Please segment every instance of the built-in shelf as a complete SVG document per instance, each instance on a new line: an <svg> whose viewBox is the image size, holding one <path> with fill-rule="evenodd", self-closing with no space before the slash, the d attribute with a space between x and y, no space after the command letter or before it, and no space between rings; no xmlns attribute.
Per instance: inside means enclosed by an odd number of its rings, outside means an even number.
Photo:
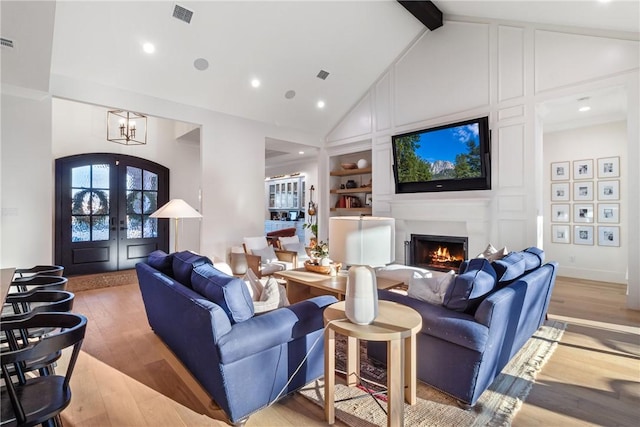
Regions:
<svg viewBox="0 0 640 427"><path fill-rule="evenodd" d="M330 190L331 195L332 194L343 194L364 193L370 193L372 192L372 188L373 187L370 186L366 187L360 187L344 189L334 189Z"/></svg>
<svg viewBox="0 0 640 427"><path fill-rule="evenodd" d="M330 176L351 176L355 175L368 174L372 173L372 168L370 167L366 167L368 168L351 169L339 170L335 170L330 172Z"/></svg>

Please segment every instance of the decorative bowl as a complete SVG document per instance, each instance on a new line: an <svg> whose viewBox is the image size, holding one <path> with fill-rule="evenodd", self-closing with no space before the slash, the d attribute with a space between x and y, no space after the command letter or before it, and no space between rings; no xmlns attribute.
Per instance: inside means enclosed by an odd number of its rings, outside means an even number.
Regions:
<svg viewBox="0 0 640 427"><path fill-rule="evenodd" d="M356 163L343 163L342 162L341 167L346 170L357 169L358 167Z"/></svg>
<svg viewBox="0 0 640 427"><path fill-rule="evenodd" d="M336 273L341 269L341 263L334 263L327 266L317 265L312 262L307 260L304 264L305 269L308 271L321 274L330 274L332 266L335 269Z"/></svg>

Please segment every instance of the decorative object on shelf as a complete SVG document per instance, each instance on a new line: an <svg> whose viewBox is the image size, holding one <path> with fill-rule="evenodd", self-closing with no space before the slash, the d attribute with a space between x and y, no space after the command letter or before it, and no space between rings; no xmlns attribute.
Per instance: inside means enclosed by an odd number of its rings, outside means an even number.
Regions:
<svg viewBox="0 0 640 427"><path fill-rule="evenodd" d="M357 169L358 167L359 166L355 163L343 163L342 162L341 167L346 170Z"/></svg>
<svg viewBox="0 0 640 427"><path fill-rule="evenodd" d="M312 184L309 190L309 200L307 214L307 222L302 227L309 229L313 235L311 239L311 244L317 241L318 230L317 217L317 206L313 199L313 194L315 190L314 186Z"/></svg>
<svg viewBox="0 0 640 427"><path fill-rule="evenodd" d="M358 159L357 165L358 169L364 169L368 167L369 166L369 162L365 159L360 159L359 161Z"/></svg>
<svg viewBox="0 0 640 427"><path fill-rule="evenodd" d="M182 199L173 199L151 214L150 217L155 218L175 218L174 252L178 252L178 220L182 218L201 218L202 216L198 211L193 208Z"/></svg>
<svg viewBox="0 0 640 427"><path fill-rule="evenodd" d="M107 140L113 142L126 145L145 145L147 142L147 116L138 113L121 110L111 110L107 112Z"/></svg>
<svg viewBox="0 0 640 427"><path fill-rule="evenodd" d="M345 186L348 189L352 189L357 187L357 185L355 181L353 180L348 180Z"/></svg>
<svg viewBox="0 0 640 427"><path fill-rule="evenodd" d="M329 232L329 237L333 250L333 258L350 267L348 275L345 299L346 303L345 310L347 318L352 322L358 324L369 324L376 318L378 305L377 282L373 267L386 265L395 259L395 218L359 216L330 217Z"/></svg>
<svg viewBox="0 0 640 427"><path fill-rule="evenodd" d="M311 261L307 259L304 264L305 269L308 271L321 274L326 274L328 275L339 270L341 267L341 263L331 263L325 266L315 264Z"/></svg>

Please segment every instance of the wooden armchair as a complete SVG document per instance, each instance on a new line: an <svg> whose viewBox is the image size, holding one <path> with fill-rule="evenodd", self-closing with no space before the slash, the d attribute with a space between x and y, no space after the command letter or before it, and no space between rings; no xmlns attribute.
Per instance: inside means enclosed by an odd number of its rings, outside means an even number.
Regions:
<svg viewBox="0 0 640 427"><path fill-rule="evenodd" d="M276 272L296 268L297 264L297 252L276 249L267 242L266 236L261 236L257 237L250 237L244 238L243 246L247 262L247 266L255 273L258 278L271 275Z"/></svg>

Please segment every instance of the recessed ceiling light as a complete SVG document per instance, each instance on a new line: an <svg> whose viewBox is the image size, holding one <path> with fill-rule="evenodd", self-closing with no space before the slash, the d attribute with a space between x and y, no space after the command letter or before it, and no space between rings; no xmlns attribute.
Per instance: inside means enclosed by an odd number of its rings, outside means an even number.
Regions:
<svg viewBox="0 0 640 427"><path fill-rule="evenodd" d="M591 110L591 108L589 104L588 106L589 97L584 97L579 99L578 100L579 106L578 111L581 112L586 112Z"/></svg>
<svg viewBox="0 0 640 427"><path fill-rule="evenodd" d="M208 69L209 65L208 61L206 59L202 58L197 58L194 62L194 66L197 70L202 71Z"/></svg>
<svg viewBox="0 0 640 427"><path fill-rule="evenodd" d="M143 49L145 53L151 54L155 52L155 46L151 43L147 42L143 44Z"/></svg>
<svg viewBox="0 0 640 427"><path fill-rule="evenodd" d="M251 86L255 88L258 88L261 84L260 80L256 78L255 78L251 80Z"/></svg>
<svg viewBox="0 0 640 427"><path fill-rule="evenodd" d="M296 92L293 90L288 90L284 95L286 99L292 99L296 96Z"/></svg>
<svg viewBox="0 0 640 427"><path fill-rule="evenodd" d="M322 109L325 107L325 102L323 100L319 100L317 103L317 108Z"/></svg>
<svg viewBox="0 0 640 427"><path fill-rule="evenodd" d="M304 151L299 151L299 155L303 155L304 153Z"/></svg>

